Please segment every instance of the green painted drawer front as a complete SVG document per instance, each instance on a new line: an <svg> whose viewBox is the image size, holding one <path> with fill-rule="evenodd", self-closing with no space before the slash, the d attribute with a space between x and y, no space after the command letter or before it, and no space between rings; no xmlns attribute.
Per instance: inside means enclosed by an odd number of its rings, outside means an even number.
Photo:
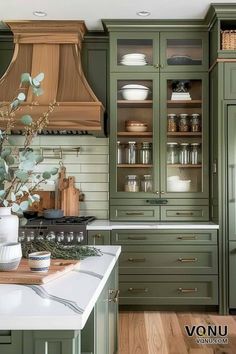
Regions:
<svg viewBox="0 0 236 354"><path fill-rule="evenodd" d="M236 282L235 278L236 266L236 242L230 242L229 247L229 307L232 308L236 309Z"/></svg>
<svg viewBox="0 0 236 354"><path fill-rule="evenodd" d="M195 245L202 244L217 244L217 230L209 230L211 231L203 230L158 230L160 231L152 230L112 230L111 243L115 245L130 245L134 244L138 245L142 244L146 245L151 244L162 244L185 245L191 244Z"/></svg>
<svg viewBox="0 0 236 354"><path fill-rule="evenodd" d="M185 304L194 305L218 305L218 280L217 276L207 276L189 275L171 276L162 275L156 276L147 275L143 276L130 276L120 275L120 299L119 303L122 305L167 305L187 305Z"/></svg>
<svg viewBox="0 0 236 354"><path fill-rule="evenodd" d="M170 206L162 206L161 209L161 220L176 221L205 221L209 220L209 207L205 206Z"/></svg>
<svg viewBox="0 0 236 354"><path fill-rule="evenodd" d="M110 243L110 231L98 230L94 230L96 231L88 231L88 244L91 245L109 245Z"/></svg>
<svg viewBox="0 0 236 354"><path fill-rule="evenodd" d="M143 207L141 206L111 206L110 209L110 219L113 220L127 221L131 220L146 221L153 221L160 220L160 207L153 207L147 206Z"/></svg>
<svg viewBox="0 0 236 354"><path fill-rule="evenodd" d="M121 255L119 261L119 270L120 274L218 274L217 250L217 246L194 246L194 248L191 246L143 246L123 246Z"/></svg>
<svg viewBox="0 0 236 354"><path fill-rule="evenodd" d="M236 63L227 63L225 64L224 65L224 98L227 99L235 99L236 97Z"/></svg>
<svg viewBox="0 0 236 354"><path fill-rule="evenodd" d="M5 331L1 330L0 333L0 354L22 354L22 332L18 331Z"/></svg>

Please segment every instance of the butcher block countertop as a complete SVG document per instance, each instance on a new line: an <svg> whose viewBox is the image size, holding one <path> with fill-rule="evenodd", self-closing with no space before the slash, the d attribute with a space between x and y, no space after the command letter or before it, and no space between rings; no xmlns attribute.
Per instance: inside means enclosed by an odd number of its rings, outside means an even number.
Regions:
<svg viewBox="0 0 236 354"><path fill-rule="evenodd" d="M75 269L68 273L46 284L40 285L30 285L0 284L0 330L64 330L81 330L84 326L114 267L121 251L121 246L99 246L98 248L102 251L103 256L89 257L81 261L79 269Z"/></svg>

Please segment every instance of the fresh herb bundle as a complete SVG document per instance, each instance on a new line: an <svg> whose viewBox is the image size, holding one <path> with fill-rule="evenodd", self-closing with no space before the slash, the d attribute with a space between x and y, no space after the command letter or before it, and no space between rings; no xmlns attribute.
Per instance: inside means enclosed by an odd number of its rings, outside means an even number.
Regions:
<svg viewBox="0 0 236 354"><path fill-rule="evenodd" d="M94 247L88 246L72 245L74 246L65 246L58 243L59 242L44 240L32 240L34 241L22 242L22 252L24 258L28 258L28 254L35 252L44 251L51 252L51 258L62 259L72 259L77 260L83 259L87 257L94 256L101 256L102 252L98 249Z"/></svg>

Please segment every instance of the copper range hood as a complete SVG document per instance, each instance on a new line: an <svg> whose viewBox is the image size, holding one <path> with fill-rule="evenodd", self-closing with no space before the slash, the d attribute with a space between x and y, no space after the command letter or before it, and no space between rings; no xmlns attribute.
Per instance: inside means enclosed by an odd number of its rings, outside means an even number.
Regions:
<svg viewBox="0 0 236 354"><path fill-rule="evenodd" d="M43 71L45 75L42 85L44 91L43 95L37 98L38 105L34 107L32 117L38 117L49 108L47 106L55 100L58 104L49 118L50 122L47 128L47 133L54 132L62 133L67 132L75 133L79 131L93 133L99 135L103 130L104 107L98 100L89 85L83 73L81 62L81 47L83 38L86 28L83 21L8 21L6 22L14 36L15 49L12 60L7 70L0 81L0 101L10 101L15 95L17 91L21 74L28 71L33 77ZM27 94L27 99L20 113L20 115L30 113L27 106L32 100L32 95L30 90ZM20 131L20 125L16 127Z"/></svg>

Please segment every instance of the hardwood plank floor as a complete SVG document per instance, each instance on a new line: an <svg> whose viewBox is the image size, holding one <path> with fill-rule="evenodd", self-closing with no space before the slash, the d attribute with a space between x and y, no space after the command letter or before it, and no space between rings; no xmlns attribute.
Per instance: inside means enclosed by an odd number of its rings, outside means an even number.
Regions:
<svg viewBox="0 0 236 354"><path fill-rule="evenodd" d="M119 317L119 354L236 354L236 316L221 316L210 313L183 313L151 311L139 312L133 312L120 312ZM208 325L222 326L223 334L225 326L228 326L228 336L227 334L228 343L198 344L197 339L204 339L208 338L215 339L215 337L206 335L198 336L194 334L192 337L187 335L185 327L200 326L207 328ZM217 338L221 339L226 337L217 335Z"/></svg>

